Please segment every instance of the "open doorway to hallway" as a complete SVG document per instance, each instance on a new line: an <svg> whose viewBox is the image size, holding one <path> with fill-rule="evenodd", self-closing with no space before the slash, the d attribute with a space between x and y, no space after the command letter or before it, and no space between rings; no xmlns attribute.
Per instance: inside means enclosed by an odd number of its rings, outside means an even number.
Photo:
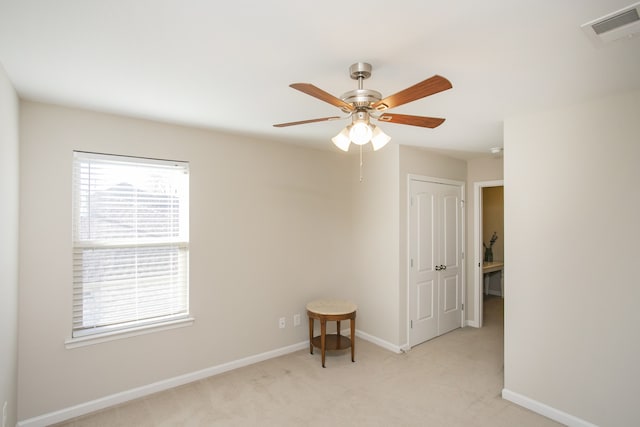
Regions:
<svg viewBox="0 0 640 427"><path fill-rule="evenodd" d="M493 181L475 182L474 187L474 227L475 233L474 240L475 245L474 290L475 322L476 327L482 327L484 320L484 311L485 300L490 296L498 296L501 300L504 296L504 194L503 180Z"/></svg>

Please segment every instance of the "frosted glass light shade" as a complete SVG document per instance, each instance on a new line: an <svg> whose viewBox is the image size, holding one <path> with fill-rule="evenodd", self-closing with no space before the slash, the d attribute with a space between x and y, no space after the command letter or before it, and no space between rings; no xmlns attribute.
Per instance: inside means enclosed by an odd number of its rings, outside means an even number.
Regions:
<svg viewBox="0 0 640 427"><path fill-rule="evenodd" d="M372 135L371 141L374 151L376 151L381 148L385 146L391 139L391 137L384 133L378 126L374 126L374 129Z"/></svg>
<svg viewBox="0 0 640 427"><path fill-rule="evenodd" d="M370 126L365 122L355 122L352 126L349 132L349 137L353 143L359 145L363 145L370 141L372 136L372 131Z"/></svg>
<svg viewBox="0 0 640 427"><path fill-rule="evenodd" d="M348 151L349 146L351 141L350 142L349 132L348 128L345 127L341 132L332 138L332 142L340 149L345 152Z"/></svg>

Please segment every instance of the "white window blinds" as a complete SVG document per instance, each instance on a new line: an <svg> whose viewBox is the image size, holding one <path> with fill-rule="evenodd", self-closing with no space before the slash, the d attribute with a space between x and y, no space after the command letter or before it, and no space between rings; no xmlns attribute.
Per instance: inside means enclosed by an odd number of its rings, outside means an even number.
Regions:
<svg viewBox="0 0 640 427"><path fill-rule="evenodd" d="M73 337L121 330L181 319L188 317L189 173L188 163L146 159L79 152L74 152L73 179Z"/></svg>

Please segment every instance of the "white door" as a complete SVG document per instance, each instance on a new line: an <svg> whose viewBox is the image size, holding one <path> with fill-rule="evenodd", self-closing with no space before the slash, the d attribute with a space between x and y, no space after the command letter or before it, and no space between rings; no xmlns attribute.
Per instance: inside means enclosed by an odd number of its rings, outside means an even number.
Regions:
<svg viewBox="0 0 640 427"><path fill-rule="evenodd" d="M438 235L436 203L437 196L429 182L411 181L410 223L409 227L410 257L409 304L410 328L410 346L413 346L437 336L438 329L437 308L438 295L437 290L438 271L434 268L438 265L436 244Z"/></svg>
<svg viewBox="0 0 640 427"><path fill-rule="evenodd" d="M440 229L440 251L439 292L439 315L438 336L462 326L462 240L461 231L462 217L461 188L454 186L441 184L440 210L441 216Z"/></svg>
<svg viewBox="0 0 640 427"><path fill-rule="evenodd" d="M409 343L411 347L462 326L462 215L461 198L462 190L460 186L415 180L410 180L410 218L409 231L410 255L409 290L409 312L410 320Z"/></svg>

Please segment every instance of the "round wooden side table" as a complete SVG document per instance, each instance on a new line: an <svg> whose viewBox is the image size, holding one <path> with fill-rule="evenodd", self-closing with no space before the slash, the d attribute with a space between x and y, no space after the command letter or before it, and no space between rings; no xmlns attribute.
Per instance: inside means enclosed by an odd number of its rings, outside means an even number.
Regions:
<svg viewBox="0 0 640 427"><path fill-rule="evenodd" d="M325 368L325 354L326 350L341 350L351 347L351 356L352 362L355 362L355 321L357 306L350 302L342 300L318 300L308 303L306 307L309 320L310 353L313 354L314 346L321 349L322 367ZM350 320L350 339L340 335L340 322L343 320ZM326 335L326 321L337 321L337 333ZM320 336L314 337L314 319L319 319L321 326L321 332Z"/></svg>

